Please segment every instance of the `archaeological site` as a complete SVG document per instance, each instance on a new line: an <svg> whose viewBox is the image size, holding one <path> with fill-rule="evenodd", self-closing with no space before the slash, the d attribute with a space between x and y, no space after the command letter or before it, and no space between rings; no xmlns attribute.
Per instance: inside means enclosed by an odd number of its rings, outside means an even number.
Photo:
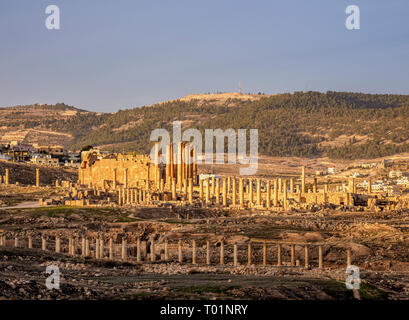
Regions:
<svg viewBox="0 0 409 320"><path fill-rule="evenodd" d="M154 147L154 159L147 155L101 152L97 149L82 152L79 168L67 170L64 175L52 176L48 168L33 168L30 173L32 183L20 183L17 170L2 166L0 187L2 198L0 240L3 274L2 278L3 298L32 299L151 299L225 299L406 299L409 292L407 249L409 242L409 194L385 193L376 186L377 176L408 167L409 161L381 162L364 171L370 172L371 177L358 178L343 169L347 174L323 174L311 170L316 164L287 167L288 173L269 171L260 163L261 176L230 175L226 165L211 170L204 164L198 163L195 148L186 143L169 144L162 155L157 142ZM64 279L59 290L45 290L39 280L46 277L42 268L56 264L61 270ZM354 267L358 270L359 280L352 280L350 289L344 284ZM28 276L22 278L16 276L22 272Z"/></svg>

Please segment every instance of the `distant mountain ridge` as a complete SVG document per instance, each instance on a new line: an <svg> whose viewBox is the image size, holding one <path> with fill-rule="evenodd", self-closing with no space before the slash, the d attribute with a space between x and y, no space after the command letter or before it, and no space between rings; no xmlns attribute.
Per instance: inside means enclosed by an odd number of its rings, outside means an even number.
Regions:
<svg viewBox="0 0 409 320"><path fill-rule="evenodd" d="M0 135L15 130L45 132L64 134L56 140L68 147L78 149L86 145L100 146L105 149L115 151L149 152L151 147L150 134L155 128L165 128L171 132L172 122L178 120L182 121L182 130L192 127L202 130L209 128L259 129L259 152L263 155L313 157L327 154L332 158L345 158L349 159L378 157L409 151L409 95L370 94L329 91L325 93L313 92L296 92L292 94L265 95L215 94L194 95L145 107L123 110L113 113L95 113L60 104L55 106L17 107L11 112L12 108L0 108ZM39 109L48 114L41 117L38 113ZM28 135L28 140L34 139ZM33 117L33 110L37 111Z"/></svg>

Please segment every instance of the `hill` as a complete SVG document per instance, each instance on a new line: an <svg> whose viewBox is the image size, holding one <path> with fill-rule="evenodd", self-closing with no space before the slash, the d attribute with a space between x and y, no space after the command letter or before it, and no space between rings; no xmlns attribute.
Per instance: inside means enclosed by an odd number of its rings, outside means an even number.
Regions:
<svg viewBox="0 0 409 320"><path fill-rule="evenodd" d="M76 123L83 118L86 124L86 119L92 117L93 113L66 105L62 103L55 104L57 105L38 104L22 106L16 106L4 108L0 108L0 142L18 141L30 143L38 143L59 144L68 145L76 139L75 128L73 125L73 130L67 126L63 126L63 130L59 130L58 124L63 123Z"/></svg>
<svg viewBox="0 0 409 320"><path fill-rule="evenodd" d="M78 149L85 145L101 146L105 149L115 151L125 151L148 152L151 147L149 137L152 130L158 128L165 128L171 132L172 122L176 120L182 121L183 130L192 127L201 129L210 128L259 129L259 152L265 155L311 157L326 155L335 159L371 158L390 155L409 151L409 95L389 95L336 92L297 92L293 94L265 95L249 95L227 94L195 95L150 106L119 111L111 114L98 114L73 108L65 109L55 118L48 116L43 119L20 121L21 130L33 129L54 132L70 136L62 139L65 145ZM76 112L75 114L63 116L67 111Z"/></svg>

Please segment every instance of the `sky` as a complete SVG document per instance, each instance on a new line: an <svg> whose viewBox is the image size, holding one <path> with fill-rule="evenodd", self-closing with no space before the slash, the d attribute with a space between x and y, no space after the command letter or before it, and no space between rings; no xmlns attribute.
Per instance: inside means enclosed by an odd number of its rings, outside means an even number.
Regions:
<svg viewBox="0 0 409 320"><path fill-rule="evenodd" d="M241 81L244 92L276 93L312 90L324 92L328 90L374 93L388 93L409 94L409 1L405 0L245 0L42 0L0 0L0 106L61 102L92 111L109 112L151 104L192 94L211 92L236 92ZM358 5L360 10L360 30L348 30L345 26L347 5ZM45 10L48 5L57 5L60 10L60 30L47 30L45 23L47 16Z"/></svg>

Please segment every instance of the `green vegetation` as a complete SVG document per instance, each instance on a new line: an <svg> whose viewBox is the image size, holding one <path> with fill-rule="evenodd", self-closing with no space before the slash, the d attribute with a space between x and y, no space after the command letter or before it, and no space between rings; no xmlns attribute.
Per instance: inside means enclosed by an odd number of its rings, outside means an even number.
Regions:
<svg viewBox="0 0 409 320"><path fill-rule="evenodd" d="M209 293L219 293L217 294L225 293L230 290L240 288L240 286L226 286L206 285L203 285L199 286L189 286L181 288L180 289L179 291L190 293L198 294Z"/></svg>
<svg viewBox="0 0 409 320"><path fill-rule="evenodd" d="M26 127L39 126L44 128L72 134L74 139L70 147L77 149L90 145L108 145L107 149L111 151L134 151L138 153L147 153L151 150L150 133L157 128L163 128L172 133L172 122L176 120L184 121L182 130L190 128L197 128L203 132L205 128L238 129L250 129L255 128L259 130L259 153L272 156L289 156L312 157L326 155L332 158L343 159L371 158L409 151L409 95L367 94L329 91L325 93L313 92L296 92L292 94L283 94L262 98L255 102L234 100L235 106L231 106L233 99L221 105L213 101L200 101L194 100L187 102L177 100L144 107L125 110L110 114L101 114L81 112L72 117L57 120L50 118L43 120L35 119L25 122ZM346 138L346 143L331 143L329 147L325 142L333 142L343 134ZM70 108L60 103L57 108Z"/></svg>

